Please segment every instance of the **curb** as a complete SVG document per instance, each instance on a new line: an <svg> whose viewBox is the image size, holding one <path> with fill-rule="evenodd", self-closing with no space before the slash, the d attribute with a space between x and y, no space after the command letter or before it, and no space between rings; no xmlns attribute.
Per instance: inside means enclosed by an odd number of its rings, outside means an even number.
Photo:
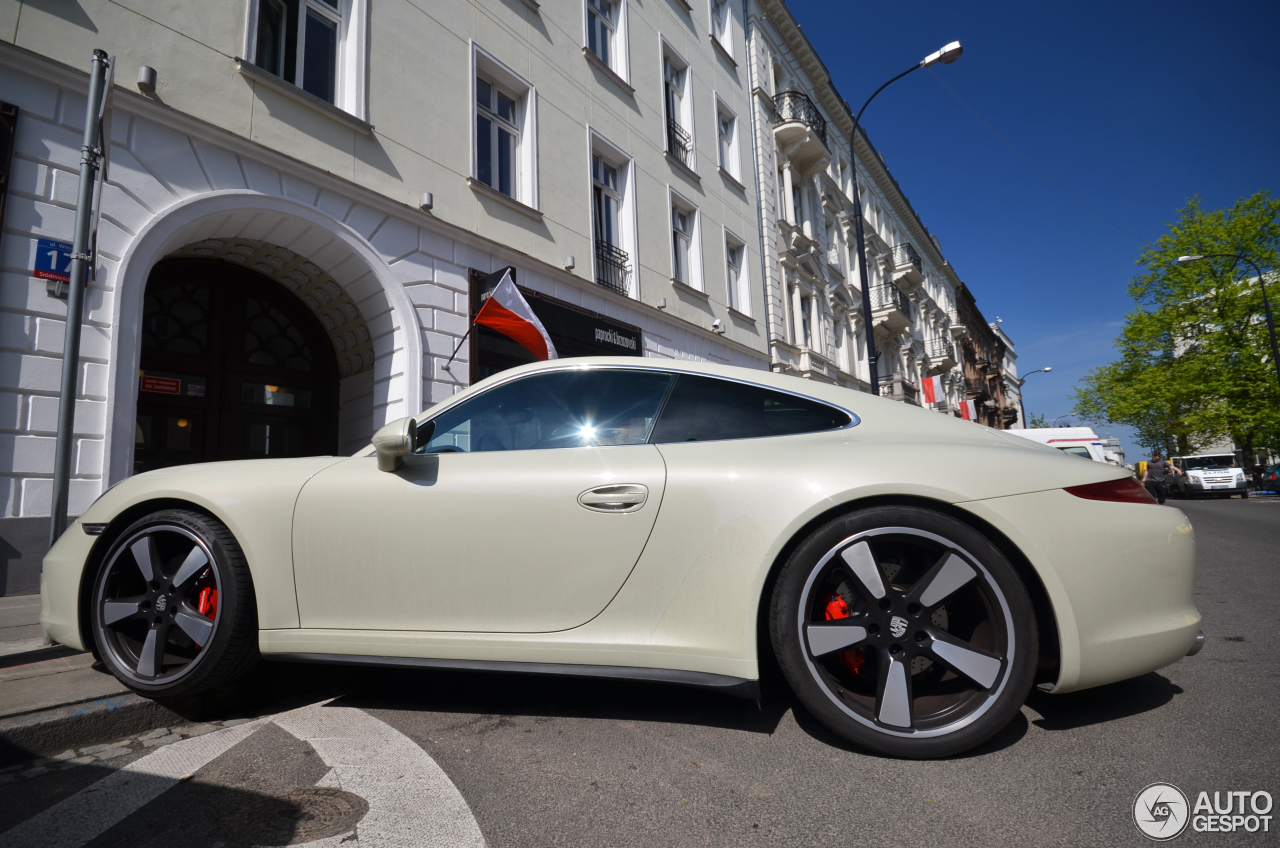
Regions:
<svg viewBox="0 0 1280 848"><path fill-rule="evenodd" d="M0 719L0 765L26 760L34 756L51 755L67 749L132 735L163 727L189 723L187 719L153 701L134 694L125 694L115 697L71 704L27 714Z"/></svg>

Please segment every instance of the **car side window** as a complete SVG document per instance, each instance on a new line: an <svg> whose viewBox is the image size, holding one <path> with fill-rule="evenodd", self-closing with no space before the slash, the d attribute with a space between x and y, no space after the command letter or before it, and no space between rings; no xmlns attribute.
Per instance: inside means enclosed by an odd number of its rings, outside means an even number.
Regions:
<svg viewBox="0 0 1280 848"><path fill-rule="evenodd" d="M1059 450L1069 455L1080 457L1087 459L1091 459L1089 452L1087 447L1079 446L1060 447Z"/></svg>
<svg viewBox="0 0 1280 848"><path fill-rule="evenodd" d="M417 453L503 451L645 444L673 381L672 373L652 370L576 369L535 374L496 386L436 416L430 441L418 449Z"/></svg>
<svg viewBox="0 0 1280 848"><path fill-rule="evenodd" d="M851 424L852 418L848 413L819 402L753 385L696 375L680 374L650 439L654 443L727 440L790 435L836 429Z"/></svg>

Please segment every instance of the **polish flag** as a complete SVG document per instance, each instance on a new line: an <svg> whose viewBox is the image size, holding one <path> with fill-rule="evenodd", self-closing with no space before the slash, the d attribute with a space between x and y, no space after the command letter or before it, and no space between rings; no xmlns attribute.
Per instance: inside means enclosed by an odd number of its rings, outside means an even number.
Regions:
<svg viewBox="0 0 1280 848"><path fill-rule="evenodd" d="M531 352L539 360L558 359L558 354L545 328L521 294L507 271L500 282L487 299L475 318L475 323L493 329L509 337Z"/></svg>
<svg viewBox="0 0 1280 848"><path fill-rule="evenodd" d="M966 400L961 403L960 407L961 415L964 420L971 421L976 420L976 402L973 400Z"/></svg>
<svg viewBox="0 0 1280 848"><path fill-rule="evenodd" d="M925 403L932 404L944 400L941 377L940 375L925 379L922 385Z"/></svg>

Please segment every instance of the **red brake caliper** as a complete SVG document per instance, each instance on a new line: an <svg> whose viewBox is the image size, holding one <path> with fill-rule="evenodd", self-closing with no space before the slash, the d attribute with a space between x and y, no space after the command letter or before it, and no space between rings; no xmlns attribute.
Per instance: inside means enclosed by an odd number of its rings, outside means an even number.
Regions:
<svg viewBox="0 0 1280 848"><path fill-rule="evenodd" d="M844 599L836 593L828 593L826 598L825 611L826 620L831 620L847 618L851 615ZM860 674L866 663L865 658L861 649L855 648L838 654L838 658L842 665L855 674Z"/></svg>
<svg viewBox="0 0 1280 848"><path fill-rule="evenodd" d="M196 585L197 593L196 609L202 615L211 619L216 619L218 599L218 593L212 575L207 575L199 580ZM197 643L197 649L202 647Z"/></svg>

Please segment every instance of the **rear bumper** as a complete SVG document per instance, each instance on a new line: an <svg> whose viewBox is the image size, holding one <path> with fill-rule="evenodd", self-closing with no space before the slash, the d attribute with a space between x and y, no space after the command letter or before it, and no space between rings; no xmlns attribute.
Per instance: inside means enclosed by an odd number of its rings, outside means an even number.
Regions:
<svg viewBox="0 0 1280 848"><path fill-rule="evenodd" d="M1089 688L1141 675L1168 665L1187 655L1197 640L1201 617L1193 602L1195 559L1194 533L1185 515L1175 508L1150 505L1089 501L1059 490L959 504L1003 531L1031 562L1049 595L1058 628L1061 652L1059 675L1052 692L1062 693Z"/></svg>

